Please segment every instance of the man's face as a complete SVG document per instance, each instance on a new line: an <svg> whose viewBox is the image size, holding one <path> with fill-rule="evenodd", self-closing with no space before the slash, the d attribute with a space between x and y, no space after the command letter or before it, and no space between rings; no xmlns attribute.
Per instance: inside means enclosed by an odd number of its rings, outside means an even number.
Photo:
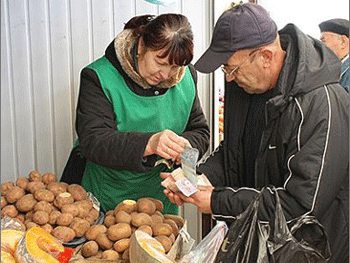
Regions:
<svg viewBox="0 0 350 263"><path fill-rule="evenodd" d="M329 48L341 59L342 57L342 55L340 55L340 50L341 44L342 39L340 35L332 32L323 32L322 31L320 40Z"/></svg>
<svg viewBox="0 0 350 263"><path fill-rule="evenodd" d="M260 94L265 92L270 89L269 80L264 68L262 64L263 62L261 58L262 54L260 49L248 49L246 50L240 50L235 52L228 60L223 66L223 71L226 72L225 77L228 82L234 81L249 94Z"/></svg>

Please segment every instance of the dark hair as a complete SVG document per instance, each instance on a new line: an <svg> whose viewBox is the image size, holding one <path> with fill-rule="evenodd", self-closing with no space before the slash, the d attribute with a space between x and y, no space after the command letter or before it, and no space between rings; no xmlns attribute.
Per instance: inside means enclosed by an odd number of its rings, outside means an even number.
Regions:
<svg viewBox="0 0 350 263"><path fill-rule="evenodd" d="M169 56L169 63L181 66L189 65L193 58L193 35L190 23L186 17L180 14L163 14L156 17L152 15L146 15L134 17L125 24L124 29L133 29L135 35L142 37L146 48L153 50L160 50L164 48L166 49L160 57L163 58Z"/></svg>

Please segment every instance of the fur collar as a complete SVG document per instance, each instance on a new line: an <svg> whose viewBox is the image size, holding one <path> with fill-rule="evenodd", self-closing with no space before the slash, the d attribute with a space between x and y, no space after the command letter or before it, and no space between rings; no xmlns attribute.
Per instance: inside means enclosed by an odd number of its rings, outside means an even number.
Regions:
<svg viewBox="0 0 350 263"><path fill-rule="evenodd" d="M133 36L132 31L133 30L127 29L118 34L114 41L114 46L116 53L118 59L123 69L128 75L131 79L145 89L153 88L139 75L139 73L134 70L134 65L132 54L132 49L137 39L137 38ZM185 73L185 67L181 67L178 71L174 76L167 80L162 82L157 85L158 88L169 88L175 85L181 81Z"/></svg>

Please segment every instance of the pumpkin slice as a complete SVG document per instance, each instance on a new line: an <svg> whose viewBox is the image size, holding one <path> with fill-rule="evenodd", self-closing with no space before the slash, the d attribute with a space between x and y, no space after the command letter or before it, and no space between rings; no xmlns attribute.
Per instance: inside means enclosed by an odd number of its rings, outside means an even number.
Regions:
<svg viewBox="0 0 350 263"><path fill-rule="evenodd" d="M36 262L55 263L59 263L58 259L55 259L53 255L58 256L59 253L64 251L63 245L47 231L39 227L31 227L27 232L25 238L25 246L28 253Z"/></svg>
<svg viewBox="0 0 350 263"><path fill-rule="evenodd" d="M1 250L13 254L15 253L19 240L23 237L24 233L25 232L17 230L9 229L3 229L5 230L1 230Z"/></svg>
<svg viewBox="0 0 350 263"><path fill-rule="evenodd" d="M9 253L3 250L1 250L1 262L11 263L15 263L17 262L13 256Z"/></svg>

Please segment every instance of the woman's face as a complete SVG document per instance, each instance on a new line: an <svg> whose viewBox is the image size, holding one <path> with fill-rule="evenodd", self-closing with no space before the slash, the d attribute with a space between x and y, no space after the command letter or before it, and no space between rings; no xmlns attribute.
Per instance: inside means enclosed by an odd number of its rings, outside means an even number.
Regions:
<svg viewBox="0 0 350 263"><path fill-rule="evenodd" d="M144 48L141 43L143 41L139 41L139 48L138 65L139 73L146 81L149 85L154 86L170 78L176 74L180 66L176 65L169 65L168 57L160 58L164 51L163 49L161 50L155 51Z"/></svg>

